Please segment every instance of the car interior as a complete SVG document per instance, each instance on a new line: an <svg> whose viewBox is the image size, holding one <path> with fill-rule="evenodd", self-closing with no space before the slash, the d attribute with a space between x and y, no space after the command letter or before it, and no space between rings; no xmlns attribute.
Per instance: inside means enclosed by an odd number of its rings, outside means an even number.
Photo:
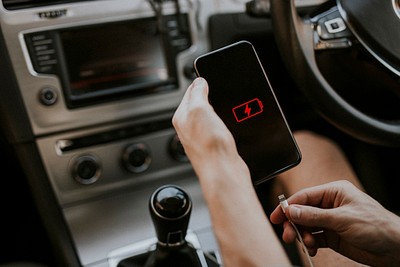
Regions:
<svg viewBox="0 0 400 267"><path fill-rule="evenodd" d="M1 0L0 5L0 153L2 174L0 190L1 229L0 266L121 267L130 266L223 266L222 260L199 182L172 125L171 119L187 88L196 76L193 64L196 58L206 53L242 40L253 44L291 131L310 130L326 136L338 143L353 166L367 192L389 210L400 214L400 198L397 190L400 186L400 72L400 0L84 0ZM254 187L267 215L277 203L269 203L273 177ZM188 243L180 252L178 261L156 244L164 242ZM284 244L294 265L302 265L294 247ZM154 263L162 253L164 265ZM172 204L165 200L172 197L176 200Z"/></svg>

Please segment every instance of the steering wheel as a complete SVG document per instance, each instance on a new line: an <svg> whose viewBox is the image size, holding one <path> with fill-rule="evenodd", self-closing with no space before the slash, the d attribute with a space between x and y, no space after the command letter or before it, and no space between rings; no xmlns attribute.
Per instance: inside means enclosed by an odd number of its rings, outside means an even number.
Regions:
<svg viewBox="0 0 400 267"><path fill-rule="evenodd" d="M275 38L283 59L289 72L310 103L316 108L325 119L346 133L360 140L373 144L396 147L400 147L400 8L400 0L338 0L325 2L311 11L300 12L293 0L271 0L271 14Z"/></svg>

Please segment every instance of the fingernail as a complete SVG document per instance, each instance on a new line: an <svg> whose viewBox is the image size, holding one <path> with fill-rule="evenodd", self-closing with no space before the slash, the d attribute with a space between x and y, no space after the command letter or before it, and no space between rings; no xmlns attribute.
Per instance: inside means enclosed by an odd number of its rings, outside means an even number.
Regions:
<svg viewBox="0 0 400 267"><path fill-rule="evenodd" d="M290 209L290 213L292 220L296 220L295 221L300 219L301 213L301 209L295 206L291 206Z"/></svg>

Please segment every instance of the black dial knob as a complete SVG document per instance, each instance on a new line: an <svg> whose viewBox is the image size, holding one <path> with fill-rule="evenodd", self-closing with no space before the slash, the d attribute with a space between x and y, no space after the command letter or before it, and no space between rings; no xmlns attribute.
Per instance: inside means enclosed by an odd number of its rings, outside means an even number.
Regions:
<svg viewBox="0 0 400 267"><path fill-rule="evenodd" d="M184 244L192 207L192 203L188 194L180 187L173 185L166 185L158 189L151 195L149 206L150 212L156 232L159 244L169 246L174 246Z"/></svg>
<svg viewBox="0 0 400 267"><path fill-rule="evenodd" d="M127 170L133 173L140 173L146 171L149 167L151 163L151 160L150 151L147 145L143 143L134 143L136 144L132 144L125 148L125 150L122 156L122 160L124 165Z"/></svg>
<svg viewBox="0 0 400 267"><path fill-rule="evenodd" d="M171 156L178 161L183 162L188 162L189 160L186 154L177 134L175 134L170 141L169 147L169 151Z"/></svg>
<svg viewBox="0 0 400 267"><path fill-rule="evenodd" d="M83 155L85 156L81 156L75 160L72 169L72 175L75 179L77 181L82 184L91 184L97 181L100 176L101 172L101 167L98 161L94 156L90 155Z"/></svg>

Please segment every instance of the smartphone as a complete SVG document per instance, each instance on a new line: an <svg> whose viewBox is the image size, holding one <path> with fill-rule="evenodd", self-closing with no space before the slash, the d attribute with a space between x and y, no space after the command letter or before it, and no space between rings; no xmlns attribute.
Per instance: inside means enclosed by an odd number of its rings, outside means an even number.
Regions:
<svg viewBox="0 0 400 267"><path fill-rule="evenodd" d="M195 59L194 66L197 76L205 78L209 86L209 101L218 115L224 122L234 137L239 154L247 164L250 170L253 184L257 185L299 164L301 160L301 154L264 70L253 45L247 41L240 41L202 55Z"/></svg>

